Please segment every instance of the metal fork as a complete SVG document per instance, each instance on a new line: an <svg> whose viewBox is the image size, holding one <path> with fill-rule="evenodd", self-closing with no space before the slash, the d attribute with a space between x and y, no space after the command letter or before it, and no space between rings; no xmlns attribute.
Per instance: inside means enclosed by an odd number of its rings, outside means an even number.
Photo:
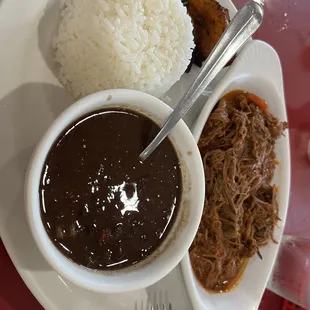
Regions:
<svg viewBox="0 0 310 310"><path fill-rule="evenodd" d="M150 310L172 310L172 306L170 302L169 304L163 304L151 305L151 306ZM149 308L145 309L148 310L148 309Z"/></svg>
<svg viewBox="0 0 310 310"><path fill-rule="evenodd" d="M135 303L135 310L173 310L172 305L171 303L154 303L146 302L146 304L142 303L144 302L142 300L140 304Z"/></svg>

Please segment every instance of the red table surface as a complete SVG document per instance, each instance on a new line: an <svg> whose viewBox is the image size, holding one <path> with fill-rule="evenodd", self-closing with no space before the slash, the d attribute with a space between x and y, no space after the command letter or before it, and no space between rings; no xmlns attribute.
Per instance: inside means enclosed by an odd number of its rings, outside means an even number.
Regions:
<svg viewBox="0 0 310 310"><path fill-rule="evenodd" d="M310 192L308 188L310 184L310 162L307 157L307 147L310 140L310 0L265 0L265 14L264 23L255 36L256 39L261 39L272 45L279 54L283 67L286 102L289 119L292 167L292 179L289 211L285 230L287 234L291 234L310 237ZM20 310L27 309L36 310L42 308L27 288L18 274L0 240L0 310ZM260 309L282 310L282 299L266 290ZM237 8L247 1L234 0Z"/></svg>

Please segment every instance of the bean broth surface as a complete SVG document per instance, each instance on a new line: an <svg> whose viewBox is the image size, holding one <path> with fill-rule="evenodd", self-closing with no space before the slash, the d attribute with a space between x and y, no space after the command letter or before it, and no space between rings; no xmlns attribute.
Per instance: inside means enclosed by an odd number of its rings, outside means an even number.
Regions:
<svg viewBox="0 0 310 310"><path fill-rule="evenodd" d="M178 157L169 139L165 139L156 151L145 161L141 162L138 156L158 131L159 127L147 117L132 111L121 109L101 110L85 116L69 126L58 138L49 152L44 165L40 183L41 217L46 230L54 245L66 256L76 263L90 268L106 270L123 268L136 264L151 255L158 248L165 238L174 221L179 208L181 196L181 173Z"/></svg>

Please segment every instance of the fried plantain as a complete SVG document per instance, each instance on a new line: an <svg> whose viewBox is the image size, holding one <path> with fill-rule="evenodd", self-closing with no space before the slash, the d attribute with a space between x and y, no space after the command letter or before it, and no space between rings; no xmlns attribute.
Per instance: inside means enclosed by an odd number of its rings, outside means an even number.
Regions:
<svg viewBox="0 0 310 310"><path fill-rule="evenodd" d="M194 38L196 46L195 50L193 51L193 55L192 62L200 67L203 61L207 58L225 30L229 22L229 14L227 9L223 7L215 0L188 0L186 4L187 5L188 13L191 16L194 28Z"/></svg>

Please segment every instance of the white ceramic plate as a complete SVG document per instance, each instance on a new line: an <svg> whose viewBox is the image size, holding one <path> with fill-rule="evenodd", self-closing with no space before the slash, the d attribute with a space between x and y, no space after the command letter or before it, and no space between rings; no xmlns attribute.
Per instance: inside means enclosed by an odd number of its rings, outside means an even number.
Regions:
<svg viewBox="0 0 310 310"><path fill-rule="evenodd" d="M269 107L269 111L279 119L283 121L287 120L286 110L284 96L281 64L277 54L268 44L258 41L252 40L242 50L228 72L222 80L217 86L201 112L192 130L194 137L198 141L204 125L216 102L226 93L232 90L239 89L245 90L255 94L266 100ZM262 261L257 255L251 258L238 286L231 292L223 294L208 294L199 284L193 275L188 254L182 261L182 268L186 284L194 309L223 310L242 310L257 309L259 304L273 266L279 246L280 245L271 242L266 246L260 249L263 259ZM279 193L278 197L279 207L279 216L282 220L276 229L274 235L275 240L280 241L282 236L285 222L288 205L290 182L290 156L288 131L277 141L275 150L276 156L280 163L275 172L273 183L279 186Z"/></svg>
<svg viewBox="0 0 310 310"><path fill-rule="evenodd" d="M51 59L51 37L54 30L58 15L57 3L52 0L0 0L0 141L1 145L0 158L0 235L12 260L21 276L29 288L45 309L63 309L67 310L92 309L108 310L113 309L142 309L142 301L145 307L149 295L152 303L167 300L172 303L173 310L190 310L191 306L183 281L180 266L164 279L151 287L130 293L111 295L94 293L80 288L61 278L46 262L36 247L26 223L23 198L23 185L26 168L33 149L56 116L72 102L53 74L53 67ZM174 106L196 76L198 69L185 76L170 90L165 98ZM205 95L185 119L190 126L196 118L206 100ZM229 9L232 15L235 11L233 4L228 0L220 0L221 4Z"/></svg>

